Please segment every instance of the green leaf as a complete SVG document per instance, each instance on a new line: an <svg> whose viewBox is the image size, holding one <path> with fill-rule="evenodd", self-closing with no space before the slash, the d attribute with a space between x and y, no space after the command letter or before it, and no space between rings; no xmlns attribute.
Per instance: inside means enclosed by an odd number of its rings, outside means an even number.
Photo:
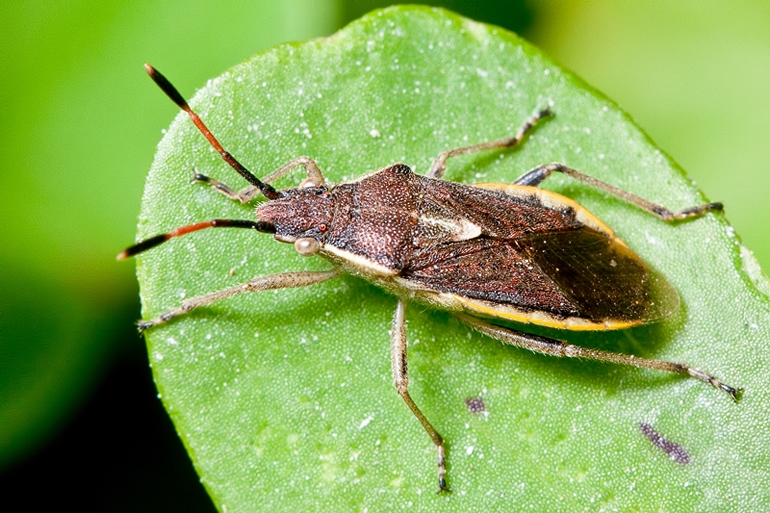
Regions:
<svg viewBox="0 0 770 513"><path fill-rule="evenodd" d="M405 508L424 511L488 511L492 510L757 511L770 504L766 487L770 431L766 426L770 321L769 284L719 213L671 226L617 199L563 177L552 177L543 186L571 196L610 224L632 248L666 276L683 297L679 312L664 322L619 332L589 333L531 330L590 347L690 363L747 390L741 403L694 379L594 362L556 359L515 349L470 331L447 313L413 305L407 310L411 395L448 442L450 494L436 494L435 448L391 385L388 333L396 299L361 279L349 276L309 288L241 295L198 310L148 332L149 353L161 395L208 490L222 511L380 511ZM258 175L264 175L299 155L312 156L331 182L342 181L400 160L423 174L439 151L512 134L534 110L551 103L557 117L546 122L518 149L452 159L446 178L466 182L511 180L538 164L558 161L674 209L707 201L673 164L617 106L511 33L439 10L400 6L366 16L329 38L272 49L210 81L190 102L228 150ZM179 305L182 299L225 288L259 275L290 270L329 268L324 260L299 257L292 247L247 230L210 230L180 238L140 256L138 270L146 319ZM254 218L252 208L232 202L202 184L188 185L194 167L236 187L243 183L180 112L162 141L146 185L139 230L140 239L209 218ZM691 463L676 463L641 432L644 423L685 450ZM303 177L300 169L278 182L282 188L297 184ZM481 397L487 411L472 414L465 401Z"/></svg>

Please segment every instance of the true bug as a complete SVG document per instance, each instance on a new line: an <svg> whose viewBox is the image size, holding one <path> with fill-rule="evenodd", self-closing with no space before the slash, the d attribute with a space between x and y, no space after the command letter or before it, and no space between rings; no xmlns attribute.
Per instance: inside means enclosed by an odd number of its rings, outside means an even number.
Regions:
<svg viewBox="0 0 770 513"><path fill-rule="evenodd" d="M627 328L667 317L679 307L677 292L623 243L606 224L571 199L537 187L552 173L557 171L618 197L668 222L722 210L721 203L709 203L675 212L556 162L536 167L511 184L492 183L467 185L441 180L448 158L464 154L516 146L542 118L553 115L548 108L539 111L522 125L514 136L441 152L425 176L416 175L404 164L393 164L349 182L329 186L314 160L298 156L260 181L224 149L176 89L153 67L144 65L151 78L188 115L207 140L250 185L239 191L197 172L194 181L206 183L229 198L246 204L261 192L269 201L256 207L257 221L217 219L186 226L139 242L117 255L119 260L150 249L170 239L205 228L238 227L273 234L277 241L291 243L302 256L319 255L334 264L329 271L291 272L259 277L237 286L193 298L151 320L139 321L142 331L209 303L245 292L309 286L329 280L347 272L364 277L398 297L390 338L394 386L437 447L439 490L447 490L443 439L408 393L405 311L407 301L414 300L452 312L461 322L501 342L555 356L584 358L686 374L719 388L736 400L742 391L724 383L712 375L684 364L643 358L576 346L565 342L496 325L479 317L527 323L568 330L611 330ZM297 166L303 166L308 176L298 187L278 191L269 184Z"/></svg>

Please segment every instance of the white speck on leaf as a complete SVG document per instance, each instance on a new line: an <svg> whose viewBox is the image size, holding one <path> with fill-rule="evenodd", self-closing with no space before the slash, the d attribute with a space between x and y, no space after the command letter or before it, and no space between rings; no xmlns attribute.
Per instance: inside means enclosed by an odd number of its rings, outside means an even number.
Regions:
<svg viewBox="0 0 770 513"><path fill-rule="evenodd" d="M359 431L360 430L366 427L374 418L374 416L370 414L361 421L358 427Z"/></svg>

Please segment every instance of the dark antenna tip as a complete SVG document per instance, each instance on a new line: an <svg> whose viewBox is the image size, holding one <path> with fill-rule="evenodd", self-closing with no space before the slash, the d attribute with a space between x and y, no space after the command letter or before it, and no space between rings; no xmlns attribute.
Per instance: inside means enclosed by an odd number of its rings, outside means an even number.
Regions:
<svg viewBox="0 0 770 513"><path fill-rule="evenodd" d="M176 235L172 233L173 234L161 234L142 241L127 248L116 256L116 260L123 260L161 244Z"/></svg>
<svg viewBox="0 0 770 513"><path fill-rule="evenodd" d="M172 99L173 102L184 111L189 111L189 107L185 99L179 92L168 80L168 79L152 66L148 64L144 64L145 69L148 74L167 96Z"/></svg>

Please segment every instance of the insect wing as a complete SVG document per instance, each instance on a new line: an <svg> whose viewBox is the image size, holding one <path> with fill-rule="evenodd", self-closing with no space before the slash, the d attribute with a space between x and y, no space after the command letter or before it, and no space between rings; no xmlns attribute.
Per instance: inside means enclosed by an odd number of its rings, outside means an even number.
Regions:
<svg viewBox="0 0 770 513"><path fill-rule="evenodd" d="M532 187L506 186L497 191L446 182L437 182L426 188L421 209L422 228L417 230L417 248L401 276L429 291L452 294L455 303L477 313L560 328L577 329L617 329L657 320L673 313L678 307L679 297L667 281L649 267L599 220L568 198Z"/></svg>
<svg viewBox="0 0 770 513"><path fill-rule="evenodd" d="M599 322L615 321L631 323L651 322L668 316L678 309L679 298L676 292L660 274L654 271L619 239L585 226L577 230L531 234L524 236L517 241L520 249L572 302L578 311L578 316Z"/></svg>

